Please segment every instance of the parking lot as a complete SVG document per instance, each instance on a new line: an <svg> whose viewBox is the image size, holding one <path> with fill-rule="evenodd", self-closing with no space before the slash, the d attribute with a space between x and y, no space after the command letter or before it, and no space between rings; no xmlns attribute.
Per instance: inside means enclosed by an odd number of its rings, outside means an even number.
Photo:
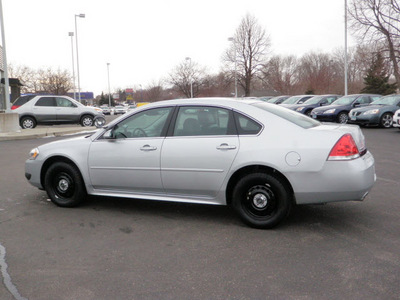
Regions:
<svg viewBox="0 0 400 300"><path fill-rule="evenodd" d="M2 283L0 287L0 299L212 299L399 299L400 257L400 129L363 128L368 149L373 153L376 161L377 183L364 201L295 207L287 220L274 230L257 230L244 226L229 207L168 203L99 197L93 197L81 207L70 209L57 207L48 200L46 193L31 186L24 177L24 164L30 149L40 144L62 138L50 138L0 142L1 189L0 202L0 264L2 272Z"/></svg>

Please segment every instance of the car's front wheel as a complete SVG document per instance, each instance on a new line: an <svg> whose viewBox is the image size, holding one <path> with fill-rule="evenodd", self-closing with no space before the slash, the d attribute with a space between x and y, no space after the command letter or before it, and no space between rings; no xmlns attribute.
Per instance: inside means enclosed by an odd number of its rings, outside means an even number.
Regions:
<svg viewBox="0 0 400 300"><path fill-rule="evenodd" d="M35 128L37 124L35 119L32 117L26 116L21 118L20 123L21 128L26 129L30 129Z"/></svg>
<svg viewBox="0 0 400 300"><path fill-rule="evenodd" d="M79 171L76 167L71 164L64 162L56 162L51 165L48 169L45 174L44 186L46 191L52 202L59 206L64 207L72 207L76 206L81 203L84 199L86 195L86 191L84 185L83 180Z"/></svg>
<svg viewBox="0 0 400 300"><path fill-rule="evenodd" d="M393 121L393 115L390 113L387 113L383 114L380 120L380 126L385 128L389 128L392 127Z"/></svg>
<svg viewBox="0 0 400 300"><path fill-rule="evenodd" d="M92 116L88 115L84 115L81 119L81 122L80 122L82 126L87 127L93 126L94 122L94 118Z"/></svg>
<svg viewBox="0 0 400 300"><path fill-rule="evenodd" d="M233 192L232 204L244 223L245 223L252 227L265 229L274 227L286 217L290 210L292 202L292 194L288 187L280 182L277 178L269 174L263 173L253 173L245 176L239 180L234 189Z"/></svg>
<svg viewBox="0 0 400 300"><path fill-rule="evenodd" d="M339 113L339 114L337 118L338 122L338 123L345 124L347 123L349 118L347 113L346 112L343 112Z"/></svg>

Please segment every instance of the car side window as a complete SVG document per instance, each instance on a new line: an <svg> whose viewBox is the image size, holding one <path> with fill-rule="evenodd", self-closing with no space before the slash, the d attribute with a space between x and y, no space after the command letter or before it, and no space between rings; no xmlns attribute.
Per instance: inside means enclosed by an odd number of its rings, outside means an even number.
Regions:
<svg viewBox="0 0 400 300"><path fill-rule="evenodd" d="M257 134L261 131L262 127L263 126L246 116L240 114L236 112L235 113L235 119L237 128L239 135L253 135Z"/></svg>
<svg viewBox="0 0 400 300"><path fill-rule="evenodd" d="M214 107L197 107L191 106L189 107L181 107L178 113L173 134L173 136L199 136L222 135L227 135L234 134L234 128L231 113L231 111L227 109Z"/></svg>
<svg viewBox="0 0 400 300"><path fill-rule="evenodd" d="M360 104L367 104L371 102L370 99L371 98L367 96L363 96L359 98L358 101Z"/></svg>
<svg viewBox="0 0 400 300"><path fill-rule="evenodd" d="M117 124L111 129L110 136L117 139L122 138L129 138L152 137L161 137L167 124L168 117L172 109L171 107L166 107L162 108L151 109L139 112L122 121Z"/></svg>
<svg viewBox="0 0 400 300"><path fill-rule="evenodd" d="M337 100L337 97L335 96L331 97L328 97L327 100L327 104L331 104L332 103L336 100Z"/></svg>
<svg viewBox="0 0 400 300"><path fill-rule="evenodd" d="M55 101L56 100L52 97L43 97L39 99L38 100L35 104L35 106L43 106L52 107L56 106Z"/></svg>
<svg viewBox="0 0 400 300"><path fill-rule="evenodd" d="M65 98L57 97L56 98L56 103L58 107L76 107L76 105L71 101Z"/></svg>

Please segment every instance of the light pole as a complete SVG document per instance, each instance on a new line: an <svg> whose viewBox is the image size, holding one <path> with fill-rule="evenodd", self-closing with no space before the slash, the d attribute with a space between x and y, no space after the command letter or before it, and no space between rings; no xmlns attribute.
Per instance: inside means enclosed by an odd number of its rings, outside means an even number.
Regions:
<svg viewBox="0 0 400 300"><path fill-rule="evenodd" d="M190 69L190 93L192 99L193 97L193 85L192 70L192 65L191 61L192 62L190 57L189 57L184 58L188 61L189 61Z"/></svg>
<svg viewBox="0 0 400 300"><path fill-rule="evenodd" d="M348 65L347 48L347 0L345 0L345 4L344 2L345 8L345 63L344 69L345 85L345 89L344 94L347 95L348 93L348 77L347 79L348 73Z"/></svg>
<svg viewBox="0 0 400 300"><path fill-rule="evenodd" d="M4 91L5 111L7 113L11 113L10 104L9 83L8 72L7 58L6 53L5 34L3 18L3 16L2 1L0 0L0 22L2 41L2 47L0 47L0 53L2 57L2 61L0 61L0 69L3 73L4 71L4 87L5 93Z"/></svg>
<svg viewBox="0 0 400 300"><path fill-rule="evenodd" d="M79 62L78 47L78 40L77 23L77 17L81 18L85 18L85 14L77 14L79 15L75 15L75 31L76 45L76 49L77 67L78 87L78 101L81 102L80 82Z"/></svg>
<svg viewBox="0 0 400 300"><path fill-rule="evenodd" d="M107 67L108 79L108 83L109 99L109 106L111 109L111 98L110 83L109 68L110 63L107 63Z"/></svg>
<svg viewBox="0 0 400 300"><path fill-rule="evenodd" d="M72 58L72 64L73 80L73 97L76 101L76 95L75 78L75 74L74 57L73 40L74 32L69 32L69 36L71 37L71 42Z"/></svg>
<svg viewBox="0 0 400 300"><path fill-rule="evenodd" d="M235 98L237 98L237 52L236 45L235 41L233 37L229 37L228 40L229 41L231 41L233 43L235 56L234 62L235 66L234 75L235 94Z"/></svg>

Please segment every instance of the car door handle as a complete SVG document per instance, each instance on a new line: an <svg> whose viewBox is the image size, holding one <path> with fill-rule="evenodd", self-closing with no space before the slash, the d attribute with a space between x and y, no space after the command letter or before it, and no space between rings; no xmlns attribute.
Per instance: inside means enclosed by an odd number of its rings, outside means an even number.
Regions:
<svg viewBox="0 0 400 300"><path fill-rule="evenodd" d="M142 151L152 151L157 150L157 147L153 147L147 144L147 145L142 146L140 149Z"/></svg>
<svg viewBox="0 0 400 300"><path fill-rule="evenodd" d="M216 148L219 150L232 150L236 149L236 146L234 145L229 145L225 143L222 144Z"/></svg>

